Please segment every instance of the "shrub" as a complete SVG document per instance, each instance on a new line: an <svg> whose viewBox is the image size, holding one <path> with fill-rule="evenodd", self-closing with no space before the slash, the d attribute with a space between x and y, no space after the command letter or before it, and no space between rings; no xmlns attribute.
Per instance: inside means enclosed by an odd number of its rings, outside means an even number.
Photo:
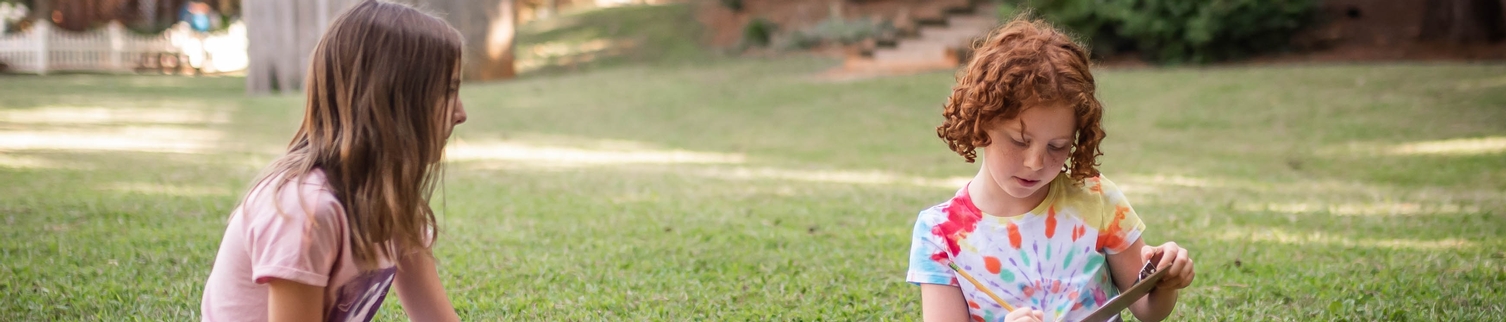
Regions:
<svg viewBox="0 0 1506 322"><path fill-rule="evenodd" d="M781 50L801 50L813 48L822 44L822 39L818 36L812 34L801 30L796 30L785 34L775 40L774 47Z"/></svg>
<svg viewBox="0 0 1506 322"><path fill-rule="evenodd" d="M870 19L844 19L836 17L832 17L822 21L815 25L805 29L793 31L783 36L778 47L782 49L807 49L826 44L850 44L857 43L869 38L873 38L885 33L894 33L892 23L881 22Z"/></svg>
<svg viewBox="0 0 1506 322"><path fill-rule="evenodd" d="M818 24L811 29L812 33L818 35L825 40L843 44L851 44L876 35L878 34L878 24L871 20L867 19L857 19L853 20L837 19L827 19Z"/></svg>
<svg viewBox="0 0 1506 322"><path fill-rule="evenodd" d="M768 46L773 35L777 29L777 25L770 21L761 17L750 20L744 27L742 31L742 47L764 47Z"/></svg>
<svg viewBox="0 0 1506 322"><path fill-rule="evenodd" d="M1317 0L1024 0L1024 5L1032 8L1045 18L1076 33L1101 56L1129 50L1138 51L1149 59L1165 63L1193 62L1198 63L1236 58L1283 48L1294 33L1311 21L1316 11Z"/></svg>

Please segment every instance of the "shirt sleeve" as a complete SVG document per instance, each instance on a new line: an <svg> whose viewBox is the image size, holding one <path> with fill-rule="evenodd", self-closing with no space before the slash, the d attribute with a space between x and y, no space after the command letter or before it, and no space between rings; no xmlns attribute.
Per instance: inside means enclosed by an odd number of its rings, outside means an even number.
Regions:
<svg viewBox="0 0 1506 322"><path fill-rule="evenodd" d="M327 286L334 263L337 259L342 245L343 236L340 217L343 213L332 198L326 198L319 187L296 183L290 183L279 190L275 203L271 197L258 198L254 207L245 207L247 248L250 256L252 278L255 283L264 284L275 278L321 287Z"/></svg>
<svg viewBox="0 0 1506 322"><path fill-rule="evenodd" d="M1100 216L1104 221L1100 227L1106 227L1099 233L1098 248L1109 254L1116 254L1123 251L1140 238L1146 227L1120 189L1111 181L1100 176L1097 181L1098 189L1102 196L1104 213Z"/></svg>
<svg viewBox="0 0 1506 322"><path fill-rule="evenodd" d="M932 228L938 221L939 217L944 217L943 208L938 206L921 212L917 219L912 235L909 263L906 281L913 284L934 284L958 286L955 276L951 269L932 257L936 254L945 254L939 243L939 237L932 235Z"/></svg>

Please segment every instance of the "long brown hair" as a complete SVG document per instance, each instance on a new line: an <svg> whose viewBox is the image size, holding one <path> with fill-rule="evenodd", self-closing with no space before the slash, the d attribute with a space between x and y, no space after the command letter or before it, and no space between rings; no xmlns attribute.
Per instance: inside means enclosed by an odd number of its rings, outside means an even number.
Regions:
<svg viewBox="0 0 1506 322"><path fill-rule="evenodd" d="M1101 126L1102 105L1095 95L1096 87L1087 50L1046 22L1033 19L1026 13L1018 16L995 32L975 48L974 58L959 74L957 82L943 109L944 122L935 129L939 137L968 162L974 162L976 155L975 148L989 146L991 141L985 130L993 122L1014 118L1028 105L1046 103L1064 103L1074 110L1076 129L1075 140L1066 171L1076 182L1099 175L1096 158L1100 155L1099 144L1106 135Z"/></svg>
<svg viewBox="0 0 1506 322"><path fill-rule="evenodd" d="M405 5L367 0L354 6L332 22L311 55L305 87L307 98L304 120L288 147L287 153L268 166L253 187L271 180L275 192L289 183L298 181L316 169L322 169L331 190L345 210L351 248L358 267L364 270L374 269L379 258L393 258L429 248L437 234L436 220L429 205L451 119L455 94L452 82L460 65L462 41L459 33L441 20Z"/></svg>

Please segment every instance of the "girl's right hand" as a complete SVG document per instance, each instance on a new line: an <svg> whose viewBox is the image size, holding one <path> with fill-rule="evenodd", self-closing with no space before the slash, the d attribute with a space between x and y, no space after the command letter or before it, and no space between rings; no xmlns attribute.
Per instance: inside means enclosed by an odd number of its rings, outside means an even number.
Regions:
<svg viewBox="0 0 1506 322"><path fill-rule="evenodd" d="M1032 308L1027 307L1023 308L1019 308L1007 314L1005 318L1005 322L1040 322L1044 321L1043 316L1044 312Z"/></svg>

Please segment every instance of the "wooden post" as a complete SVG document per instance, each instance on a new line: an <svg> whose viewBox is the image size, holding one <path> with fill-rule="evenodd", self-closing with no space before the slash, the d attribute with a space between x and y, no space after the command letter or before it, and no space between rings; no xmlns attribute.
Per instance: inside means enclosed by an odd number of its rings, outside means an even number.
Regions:
<svg viewBox="0 0 1506 322"><path fill-rule="evenodd" d="M34 32L34 36L38 38L36 42L36 50L38 75L46 75L48 70L48 57L49 51L48 44L50 37L53 32L52 27L52 23L48 20L38 20Z"/></svg>
<svg viewBox="0 0 1506 322"><path fill-rule="evenodd" d="M109 69L116 70L121 70L125 69L122 60L124 48L124 26L118 21L111 21L107 26L107 32L110 42L110 50L108 59L109 63Z"/></svg>

